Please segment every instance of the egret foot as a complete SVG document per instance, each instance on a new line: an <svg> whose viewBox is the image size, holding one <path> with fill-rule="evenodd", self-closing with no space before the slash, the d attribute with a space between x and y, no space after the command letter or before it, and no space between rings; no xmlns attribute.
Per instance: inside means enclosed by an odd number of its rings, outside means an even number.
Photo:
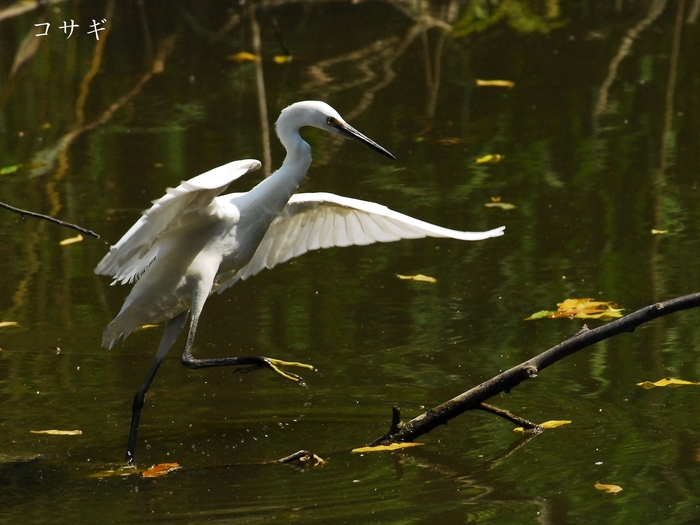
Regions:
<svg viewBox="0 0 700 525"><path fill-rule="evenodd" d="M256 364L250 367L237 369L237 371L246 372L252 371L264 367L268 368L285 378L301 384L304 384L303 378L296 374L281 369L280 367L296 367L305 368L312 371L316 371L315 367L306 363L294 362L290 362L266 357L262 357L260 364Z"/></svg>

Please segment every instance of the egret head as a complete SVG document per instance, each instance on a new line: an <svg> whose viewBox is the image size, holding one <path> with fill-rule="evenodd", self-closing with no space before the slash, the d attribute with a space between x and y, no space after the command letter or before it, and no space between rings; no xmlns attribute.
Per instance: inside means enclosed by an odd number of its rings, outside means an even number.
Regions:
<svg viewBox="0 0 700 525"><path fill-rule="evenodd" d="M338 112L325 102L317 101L303 101L292 104L283 110L276 124L277 131L280 138L284 143L284 135L305 126L312 126L364 144L385 156L395 159L393 155L384 148L358 131L347 123Z"/></svg>

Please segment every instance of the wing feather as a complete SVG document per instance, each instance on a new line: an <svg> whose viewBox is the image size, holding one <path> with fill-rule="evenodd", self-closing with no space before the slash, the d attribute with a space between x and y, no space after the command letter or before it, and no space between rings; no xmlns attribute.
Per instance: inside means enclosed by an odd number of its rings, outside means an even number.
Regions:
<svg viewBox="0 0 700 525"><path fill-rule="evenodd" d="M379 204L340 196L328 193L294 194L279 216L272 223L250 262L235 274L217 279L217 291L221 292L240 279L245 279L258 273L265 268L269 269L292 258L312 250L337 246L359 245L427 237L439 237L470 241L482 240L503 235L505 226L482 232L464 232L441 227L397 212Z"/></svg>
<svg viewBox="0 0 700 525"><path fill-rule="evenodd" d="M157 256L161 248L157 240L170 231L181 226L196 216L216 214L218 207L215 198L232 182L248 172L260 168L260 161L248 159L228 163L183 182L175 188L168 188L164 196L157 200L108 252L95 269L96 274L114 276L114 283L119 282L125 283L136 281Z"/></svg>

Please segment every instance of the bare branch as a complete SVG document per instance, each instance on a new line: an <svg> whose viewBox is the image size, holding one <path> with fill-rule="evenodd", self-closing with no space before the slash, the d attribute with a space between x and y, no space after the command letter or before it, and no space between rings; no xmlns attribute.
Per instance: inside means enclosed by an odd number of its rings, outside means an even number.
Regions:
<svg viewBox="0 0 700 525"><path fill-rule="evenodd" d="M74 229L84 234L92 236L96 238L100 238L100 235L92 231L70 223L45 215L17 208L4 203L0 202L0 207L4 208L10 211L20 214L22 217L27 216L46 220L65 227Z"/></svg>
<svg viewBox="0 0 700 525"><path fill-rule="evenodd" d="M683 310L700 306L700 293L695 293L648 306L619 319L593 329L585 327L577 332L573 337L546 351L484 382L477 386L405 423L393 424L390 432L372 442L369 446L386 445L399 442L409 442L469 410L478 409L494 412L484 401L502 392L508 392L525 380L533 378L544 369L562 359L580 350L624 332L632 332L640 325L660 317Z"/></svg>

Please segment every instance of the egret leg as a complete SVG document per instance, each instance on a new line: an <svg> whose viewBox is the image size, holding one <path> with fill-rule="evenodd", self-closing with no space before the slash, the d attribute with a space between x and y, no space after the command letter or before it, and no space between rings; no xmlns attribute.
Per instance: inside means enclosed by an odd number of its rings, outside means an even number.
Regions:
<svg viewBox="0 0 700 525"><path fill-rule="evenodd" d="M141 386L135 396L132 409L132 415L130 432L125 461L130 464L133 463L139 423L141 411L143 407L146 394L163 360L181 332L187 319L188 312L185 311L168 321L155 358Z"/></svg>
<svg viewBox="0 0 700 525"><path fill-rule="evenodd" d="M192 315L188 335L182 355L182 361L183 365L189 368L194 369L223 366L241 366L252 365L246 371L262 368L268 368L287 379L303 384L303 379L298 375L281 369L280 367L290 366L304 368L315 372L315 368L311 365L297 362L291 362L268 358L261 356L231 357L200 359L195 358L191 353L198 321L203 305L203 300L200 304L196 296L193 298Z"/></svg>

